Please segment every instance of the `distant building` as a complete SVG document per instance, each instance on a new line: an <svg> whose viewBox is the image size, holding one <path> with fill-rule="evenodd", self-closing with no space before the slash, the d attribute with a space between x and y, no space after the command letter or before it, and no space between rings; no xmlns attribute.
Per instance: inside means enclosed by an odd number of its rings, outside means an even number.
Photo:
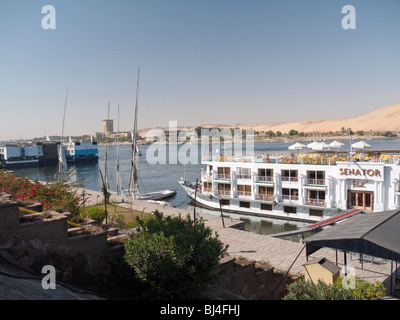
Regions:
<svg viewBox="0 0 400 320"><path fill-rule="evenodd" d="M113 119L105 119L107 120L103 120L104 132L105 134L109 133L113 133L114 132L113 125Z"/></svg>

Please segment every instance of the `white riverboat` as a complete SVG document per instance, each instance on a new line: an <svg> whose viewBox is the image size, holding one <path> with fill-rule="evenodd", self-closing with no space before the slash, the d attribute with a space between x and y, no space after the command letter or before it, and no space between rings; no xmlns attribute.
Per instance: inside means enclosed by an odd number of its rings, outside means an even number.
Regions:
<svg viewBox="0 0 400 320"><path fill-rule="evenodd" d="M259 153L251 155L224 155L204 156L201 163L207 165L206 169L201 171L201 178L198 184L192 182L188 183L181 179L180 183L189 196L200 204L212 209L261 216L310 222L317 222L337 215L342 212L353 209L376 212L400 208L400 175L399 154L389 153L385 154L374 151L366 153L328 153L323 151L319 153L284 154L280 153L275 155L263 153Z"/></svg>
<svg viewBox="0 0 400 320"><path fill-rule="evenodd" d="M9 168L34 167L39 165L39 160L43 155L43 150L41 145L31 144L33 145L18 145L8 144L6 145L0 146L0 167Z"/></svg>
<svg viewBox="0 0 400 320"><path fill-rule="evenodd" d="M71 141L71 140L67 142L63 142L65 149L66 161L72 163L89 162L98 163L98 146L97 142L93 141L84 142L82 141Z"/></svg>

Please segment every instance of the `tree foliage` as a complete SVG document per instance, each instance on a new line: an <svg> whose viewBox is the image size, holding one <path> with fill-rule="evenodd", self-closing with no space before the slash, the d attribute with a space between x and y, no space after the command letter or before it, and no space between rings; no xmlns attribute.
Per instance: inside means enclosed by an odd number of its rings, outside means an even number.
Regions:
<svg viewBox="0 0 400 320"><path fill-rule="evenodd" d="M227 248L220 241L217 234L213 237L211 229L205 226L203 222L193 221L188 215L186 219L180 217L163 217L162 213L155 211L153 217L144 221L138 218L140 225L140 231L129 239L125 245L126 252L125 259L135 272L135 276L143 283L147 285L147 294L149 298L166 299L182 299L195 298L215 280L213 269L223 255Z"/></svg>

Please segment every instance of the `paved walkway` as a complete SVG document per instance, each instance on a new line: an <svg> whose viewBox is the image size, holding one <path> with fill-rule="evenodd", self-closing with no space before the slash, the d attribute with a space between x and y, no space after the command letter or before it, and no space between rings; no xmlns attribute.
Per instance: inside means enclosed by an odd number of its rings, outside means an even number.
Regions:
<svg viewBox="0 0 400 320"><path fill-rule="evenodd" d="M200 216L206 221L206 225L218 234L220 239L224 244L228 244L228 254L235 257L240 257L259 262L266 262L277 270L285 272L290 269L290 274L304 274L304 269L303 264L307 262L304 244L249 232L231 227L239 222L229 219L224 218L225 228L223 227L221 218L218 214L214 215L201 213ZM370 262L364 261L362 265L359 260L347 254L347 265L355 269L348 269L357 276L370 282L381 281L389 291L390 285L391 263L387 261L377 260ZM152 212L157 209L167 215L189 214L192 216L194 212L186 210L138 200L132 200L125 197L112 195L110 200L115 200L118 205L127 206L131 206L136 210L147 212ZM324 248L309 256L309 260L316 258L324 257L335 263L337 258L340 267L344 267L344 253L328 248ZM102 199L102 193L87 189L88 200L88 204L97 202L99 198ZM129 200L131 204L126 204Z"/></svg>

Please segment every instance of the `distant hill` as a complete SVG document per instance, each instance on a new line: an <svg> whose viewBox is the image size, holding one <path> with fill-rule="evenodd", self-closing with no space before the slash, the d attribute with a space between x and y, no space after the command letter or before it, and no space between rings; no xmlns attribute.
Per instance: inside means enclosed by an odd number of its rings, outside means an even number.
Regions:
<svg viewBox="0 0 400 320"><path fill-rule="evenodd" d="M400 104L393 104L381 108L377 110L361 116L357 117L336 119L332 120L313 120L289 122L284 123L250 124L239 124L228 126L222 126L226 128L235 127L243 129L253 129L256 131L267 131L271 130L275 132L280 131L283 133L287 133L293 129L302 132L320 132L339 131L343 128L350 128L354 131L362 130L365 131L400 131Z"/></svg>
<svg viewBox="0 0 400 320"><path fill-rule="evenodd" d="M279 131L283 133L288 133L291 129L301 132L309 133L312 132L331 132L341 131L342 128L351 128L352 131L357 131L362 130L366 132L371 131L375 132L380 131L400 131L400 104L393 104L381 108L377 110L361 116L357 117L344 118L331 120L316 120L298 121L282 123L252 124L212 125L208 124L198 125L204 128L213 128L211 127L226 128L253 129L256 131L267 131L271 130L275 132ZM147 129L141 132L141 136L146 136Z"/></svg>

